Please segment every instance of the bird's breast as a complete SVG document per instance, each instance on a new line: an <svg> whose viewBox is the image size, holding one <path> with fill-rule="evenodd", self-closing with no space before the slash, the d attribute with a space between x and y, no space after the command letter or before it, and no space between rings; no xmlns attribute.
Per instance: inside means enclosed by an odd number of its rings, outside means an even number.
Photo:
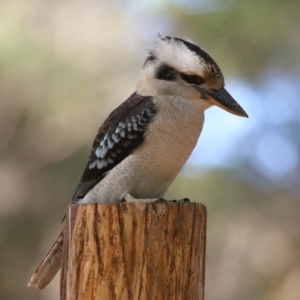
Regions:
<svg viewBox="0 0 300 300"><path fill-rule="evenodd" d="M139 149L139 153L157 176L159 175L167 177L173 176L174 173L178 173L192 152L197 142L203 127L204 118L204 114L194 110L191 106L189 100L174 97L169 99L168 102L164 99L159 106L159 112L153 121L149 126L148 132L145 141Z"/></svg>

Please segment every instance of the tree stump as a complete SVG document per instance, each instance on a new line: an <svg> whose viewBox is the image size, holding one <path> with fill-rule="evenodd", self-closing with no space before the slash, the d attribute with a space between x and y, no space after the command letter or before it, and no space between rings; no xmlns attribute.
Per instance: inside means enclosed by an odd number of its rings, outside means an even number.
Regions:
<svg viewBox="0 0 300 300"><path fill-rule="evenodd" d="M82 204L72 205L68 207L61 279L61 300L170 300L174 299L183 300L204 300L205 258L206 228L206 208L202 204L185 202L147 203L136 202L138 203L116 203Z"/></svg>

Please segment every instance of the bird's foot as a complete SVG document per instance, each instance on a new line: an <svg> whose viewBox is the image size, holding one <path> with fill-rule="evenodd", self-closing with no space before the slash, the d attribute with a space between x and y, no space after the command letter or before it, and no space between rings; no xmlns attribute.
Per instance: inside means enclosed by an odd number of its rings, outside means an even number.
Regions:
<svg viewBox="0 0 300 300"><path fill-rule="evenodd" d="M189 202L191 201L187 198L182 198L184 199L176 200L171 200L171 202L175 202L184 203Z"/></svg>
<svg viewBox="0 0 300 300"><path fill-rule="evenodd" d="M133 203L139 202L146 203L160 203L173 202L184 203L189 202L191 201L187 198L184 198L180 200L166 200L162 198L144 199L137 199L132 196L128 193L127 193L122 201L122 202Z"/></svg>
<svg viewBox="0 0 300 300"><path fill-rule="evenodd" d="M186 198L185 198L178 200L167 200L163 198L157 198L152 200L155 200L152 202L159 203L159 202L162 203L171 202L180 203L191 202L190 199Z"/></svg>
<svg viewBox="0 0 300 300"><path fill-rule="evenodd" d="M133 203L139 202L146 203L150 203L165 202L166 200L162 198L145 199L137 199L132 196L128 193L124 196L124 197L122 201L122 202Z"/></svg>
<svg viewBox="0 0 300 300"><path fill-rule="evenodd" d="M175 199L171 200L166 200L162 198L160 198L155 202L168 203L166 202L171 203L169 202L174 203L186 203L191 201L187 198L182 199L178 200Z"/></svg>

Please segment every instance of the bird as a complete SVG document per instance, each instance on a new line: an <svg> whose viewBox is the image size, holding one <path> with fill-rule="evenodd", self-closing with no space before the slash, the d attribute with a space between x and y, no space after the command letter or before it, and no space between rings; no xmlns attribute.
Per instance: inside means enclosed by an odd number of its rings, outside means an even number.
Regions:
<svg viewBox="0 0 300 300"><path fill-rule="evenodd" d="M106 119L96 134L87 164L72 198L72 203L113 203L123 201L142 201L142 199L161 199L180 171L192 152L199 138L203 127L205 110L215 105L237 116L248 117L247 113L234 99L225 88L224 76L219 66L207 51L189 40L168 36L159 36L152 45L137 79L136 90L129 98L118 106ZM60 268L62 261L62 250L64 235L64 229L49 252L28 282L28 286L34 286L41 290L48 285Z"/></svg>

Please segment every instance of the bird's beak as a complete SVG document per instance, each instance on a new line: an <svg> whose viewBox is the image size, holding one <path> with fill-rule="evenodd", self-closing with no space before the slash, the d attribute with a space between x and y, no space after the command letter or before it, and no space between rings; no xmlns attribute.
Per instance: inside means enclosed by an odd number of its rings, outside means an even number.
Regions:
<svg viewBox="0 0 300 300"><path fill-rule="evenodd" d="M243 109L234 99L227 91L225 88L222 88L218 90L201 90L207 95L208 99L207 100L211 102L214 105L216 105L233 114L243 117L248 117L247 113L243 110Z"/></svg>

